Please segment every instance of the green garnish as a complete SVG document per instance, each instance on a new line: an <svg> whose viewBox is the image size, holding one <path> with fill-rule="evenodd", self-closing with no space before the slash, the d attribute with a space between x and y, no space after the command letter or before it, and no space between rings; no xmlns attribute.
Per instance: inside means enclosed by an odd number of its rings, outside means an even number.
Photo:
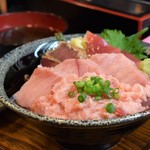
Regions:
<svg viewBox="0 0 150 150"><path fill-rule="evenodd" d="M116 109L113 103L108 103L105 108L108 113L112 113L115 112Z"/></svg>
<svg viewBox="0 0 150 150"><path fill-rule="evenodd" d="M64 37L63 33L59 32L57 33L55 33L55 37L57 41L66 41L65 37Z"/></svg>
<svg viewBox="0 0 150 150"><path fill-rule="evenodd" d="M85 93L81 93L78 97L79 102L83 103L85 100L87 96Z"/></svg>
<svg viewBox="0 0 150 150"><path fill-rule="evenodd" d="M97 96L96 95L95 100L99 101L101 98L101 96Z"/></svg>
<svg viewBox="0 0 150 150"><path fill-rule="evenodd" d="M115 47L117 47L121 49L122 51L126 51L132 54L139 59L143 59L148 57L145 52L146 51L146 47L143 44L140 39L139 39L141 35L142 35L150 29L147 27L143 29L135 34L134 34L130 36L124 36L126 35L121 32L123 31L118 30L114 30L104 29L101 33L100 35L111 45Z"/></svg>
<svg viewBox="0 0 150 150"><path fill-rule="evenodd" d="M111 84L109 80L105 80L102 78L98 76L92 76L92 77L84 79L80 81L76 81L73 83L76 88L76 89L79 94L78 99L80 102L84 102L87 96L88 95L92 97L97 101L103 99L101 98L109 99L113 98L115 99L119 99L119 88L113 88L112 89ZM70 95L69 93L68 95Z"/></svg>
<svg viewBox="0 0 150 150"><path fill-rule="evenodd" d="M68 96L71 98L75 97L75 93L74 92L70 92L69 91Z"/></svg>
<svg viewBox="0 0 150 150"><path fill-rule="evenodd" d="M119 99L119 93L118 95L119 91L119 88L115 88L114 90L113 88L112 94L115 99Z"/></svg>
<svg viewBox="0 0 150 150"><path fill-rule="evenodd" d="M85 83L84 81L75 81L74 83L76 87L80 88L84 87Z"/></svg>
<svg viewBox="0 0 150 150"><path fill-rule="evenodd" d="M150 78L150 58L147 58L142 61L141 62L139 66L141 70L148 74Z"/></svg>

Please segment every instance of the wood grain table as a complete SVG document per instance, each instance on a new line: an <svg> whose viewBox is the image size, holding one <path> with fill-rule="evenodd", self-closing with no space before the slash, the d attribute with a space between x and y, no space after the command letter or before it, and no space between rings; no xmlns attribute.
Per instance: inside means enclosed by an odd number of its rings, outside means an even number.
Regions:
<svg viewBox="0 0 150 150"><path fill-rule="evenodd" d="M34 126L31 122L29 122L22 117L8 109L6 109L0 112L0 150L63 150L63 148L57 144L47 135ZM147 121L147 122L130 134L123 137L119 143L110 150L150 150L150 120Z"/></svg>

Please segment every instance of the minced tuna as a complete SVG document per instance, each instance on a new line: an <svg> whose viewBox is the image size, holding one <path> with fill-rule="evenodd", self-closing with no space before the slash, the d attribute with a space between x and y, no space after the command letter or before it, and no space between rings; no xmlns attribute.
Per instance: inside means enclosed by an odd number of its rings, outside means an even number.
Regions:
<svg viewBox="0 0 150 150"><path fill-rule="evenodd" d="M89 120L98 119L115 118L143 111L149 108L148 103L146 102L150 101L150 79L145 73L138 69L134 62L133 62L122 54L118 53L117 54L113 53L108 54L104 53L102 54L94 54L91 58L81 59L69 59L65 60L56 66L51 68L46 67L38 66L34 71L29 80L23 85L19 91L14 94L14 97L19 105L28 109L38 114L42 115L56 118ZM86 98L82 103L78 98L80 94L77 90L74 84L75 81L81 81L87 78L94 77L99 77L110 82L111 88L118 89L117 97L106 97L106 95L102 94L101 98L97 100L94 94L86 94ZM68 93L74 90L74 96L69 96ZM111 64L107 61L111 61Z"/></svg>

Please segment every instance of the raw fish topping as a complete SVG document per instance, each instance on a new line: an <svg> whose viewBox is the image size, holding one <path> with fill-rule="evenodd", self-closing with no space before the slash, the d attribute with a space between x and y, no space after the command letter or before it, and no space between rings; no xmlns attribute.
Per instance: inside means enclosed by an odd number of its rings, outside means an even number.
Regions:
<svg viewBox="0 0 150 150"><path fill-rule="evenodd" d="M89 120L98 119L116 118L143 111L149 108L150 94L150 79L147 73L140 70L136 61L130 58L122 52L120 48L113 47L104 39L96 34L88 31L84 37L71 38L70 42L64 41L59 42L59 46L55 50L49 51L42 57L40 65L35 69L27 82L22 86L20 90L13 95L19 105L28 109L38 114L56 118ZM137 59L140 64L141 60Z"/></svg>

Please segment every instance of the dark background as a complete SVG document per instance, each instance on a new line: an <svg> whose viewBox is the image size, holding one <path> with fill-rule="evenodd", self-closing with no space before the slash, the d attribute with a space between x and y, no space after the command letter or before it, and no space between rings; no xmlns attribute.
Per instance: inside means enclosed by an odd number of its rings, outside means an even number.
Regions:
<svg viewBox="0 0 150 150"><path fill-rule="evenodd" d="M134 33L138 31L137 26L137 22L135 21L116 16L108 14L93 10L77 6L70 4L57 0L8 0L8 12L21 11L28 11L26 10L34 11L38 11L54 13L58 15L63 17L68 22L69 26L68 31L67 29L66 34L77 33L85 33L86 30L89 30L93 32L97 33L101 32L104 28L113 29L118 29L123 30L121 31L127 35L135 34Z"/></svg>

